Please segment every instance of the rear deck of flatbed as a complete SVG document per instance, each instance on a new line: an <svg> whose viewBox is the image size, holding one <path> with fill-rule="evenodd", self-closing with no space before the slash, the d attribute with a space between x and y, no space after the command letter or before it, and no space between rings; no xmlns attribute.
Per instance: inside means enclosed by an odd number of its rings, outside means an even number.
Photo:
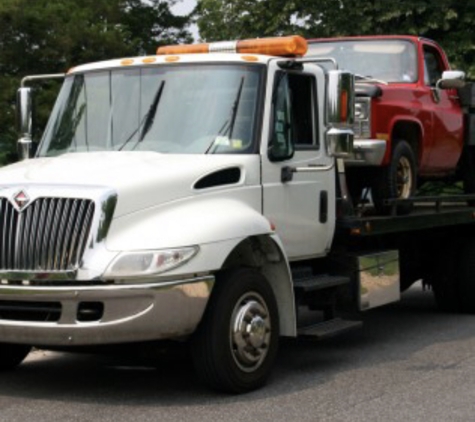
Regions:
<svg viewBox="0 0 475 422"><path fill-rule="evenodd" d="M475 202L475 195L456 195L458 196L438 197L429 197L415 198L406 202L411 202L413 206L412 211L406 215L396 215L396 205L403 201L390 201L394 207L394 212L390 215L383 216L371 215L371 208L365 212L360 212L360 215L347 215L337 220L337 229L340 235L359 236L363 237L410 233L414 231L432 229L440 229L473 224L475 227L475 206L470 206L467 204L471 201Z"/></svg>

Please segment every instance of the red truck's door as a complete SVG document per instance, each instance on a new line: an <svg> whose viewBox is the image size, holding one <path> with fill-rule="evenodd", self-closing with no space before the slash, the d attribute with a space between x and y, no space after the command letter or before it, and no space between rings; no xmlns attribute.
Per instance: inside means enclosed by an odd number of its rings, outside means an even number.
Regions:
<svg viewBox="0 0 475 422"><path fill-rule="evenodd" d="M448 170L455 169L461 153L463 144L463 116L455 90L443 90L436 88L436 83L440 79L444 70L448 70L448 65L438 48L433 45L423 43L421 53L423 60L423 99L424 106L430 112L433 125L431 129L427 128L426 137L432 138L426 145L430 144L430 151L428 155L428 160L423 161L430 164L425 168L421 168L421 173L444 173Z"/></svg>

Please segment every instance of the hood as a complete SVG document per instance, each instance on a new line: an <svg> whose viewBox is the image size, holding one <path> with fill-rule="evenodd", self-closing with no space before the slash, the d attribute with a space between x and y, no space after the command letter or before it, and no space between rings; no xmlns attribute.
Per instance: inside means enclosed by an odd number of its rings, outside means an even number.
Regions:
<svg viewBox="0 0 475 422"><path fill-rule="evenodd" d="M114 217L117 217L150 207L202 193L206 191L227 188L232 184L250 185L259 183L259 155L175 155L150 152L97 152L67 154L57 157L26 160L0 169L0 186L18 185L25 189L35 186L68 186L72 188L105 187L115 190L119 196ZM212 183L213 175L217 175L216 182ZM227 179L219 176L227 172ZM228 169L232 169L232 177L230 177ZM204 179L206 183L195 184Z"/></svg>
<svg viewBox="0 0 475 422"><path fill-rule="evenodd" d="M379 85L370 84L366 83L362 82L364 83L356 83L355 86L355 92L357 97L364 97L377 98L382 96L383 92L383 88Z"/></svg>

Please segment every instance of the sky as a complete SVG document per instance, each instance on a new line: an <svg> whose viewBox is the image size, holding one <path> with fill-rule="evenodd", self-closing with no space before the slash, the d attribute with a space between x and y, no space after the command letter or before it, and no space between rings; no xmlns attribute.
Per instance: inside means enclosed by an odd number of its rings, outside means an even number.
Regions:
<svg viewBox="0 0 475 422"><path fill-rule="evenodd" d="M184 15L189 13L192 11L196 4L196 0L178 0L176 4L171 8L172 12L176 15ZM196 25L192 25L190 28L190 31L195 39L195 41L199 41L199 34L198 29Z"/></svg>
<svg viewBox="0 0 475 422"><path fill-rule="evenodd" d="M196 4L196 0L178 0L176 4L171 8L174 14L179 15L183 15L188 13L192 11L192 10Z"/></svg>

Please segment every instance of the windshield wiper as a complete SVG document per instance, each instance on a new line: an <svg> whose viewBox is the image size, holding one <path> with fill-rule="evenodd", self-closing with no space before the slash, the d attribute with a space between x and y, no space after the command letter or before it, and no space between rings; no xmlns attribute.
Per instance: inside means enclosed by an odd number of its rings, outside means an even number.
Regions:
<svg viewBox="0 0 475 422"><path fill-rule="evenodd" d="M244 83L245 77L243 76L240 83L233 105L231 109L231 114L230 119L227 120L221 128L218 133L219 136L224 136L228 131L229 133L228 139L232 139L232 135L234 128L236 118L239 105ZM212 149L215 143L216 136L212 141L208 148L206 149L205 154L208 154Z"/></svg>
<svg viewBox="0 0 475 422"><path fill-rule="evenodd" d="M163 80L160 85L155 95L152 103L150 106L148 112L144 116L138 127L132 133L125 141L117 151L121 151L130 141L139 130L143 126L140 136L133 149L137 146L138 143L142 141L152 126L155 116L158 105L162 95L163 89L165 84L165 80Z"/></svg>
<svg viewBox="0 0 475 422"><path fill-rule="evenodd" d="M153 101L146 116L145 115L145 120L141 134L138 142L141 142L144 138L152 126L155 118L157 108L161 98L165 84L165 80L163 80L160 85L156 93Z"/></svg>

